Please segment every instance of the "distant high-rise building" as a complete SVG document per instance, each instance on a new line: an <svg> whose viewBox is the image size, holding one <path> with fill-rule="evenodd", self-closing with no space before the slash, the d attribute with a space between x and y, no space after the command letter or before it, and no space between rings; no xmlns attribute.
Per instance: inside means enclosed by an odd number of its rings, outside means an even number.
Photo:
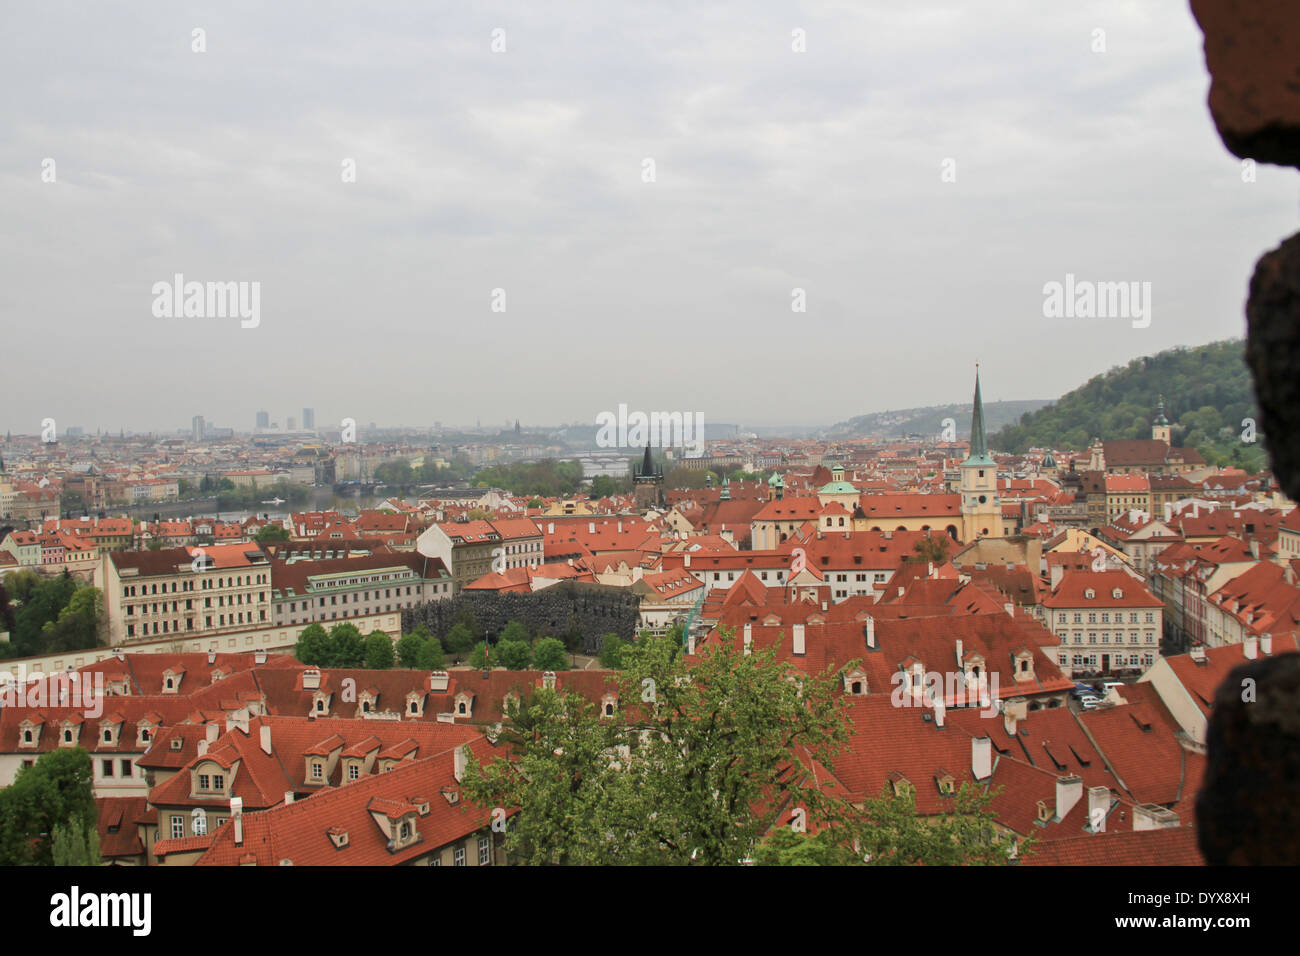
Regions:
<svg viewBox="0 0 1300 956"><path fill-rule="evenodd" d="M269 427L269 413L265 411L258 411L256 417L256 427L259 429L265 429Z"/></svg>
<svg viewBox="0 0 1300 956"><path fill-rule="evenodd" d="M286 430L290 432L296 431L296 419L292 416L287 416L287 425Z"/></svg>
<svg viewBox="0 0 1300 956"><path fill-rule="evenodd" d="M202 441L204 437L205 423L203 416L194 416L192 419L192 426L191 437L193 441L198 442Z"/></svg>
<svg viewBox="0 0 1300 956"><path fill-rule="evenodd" d="M310 431L315 429L315 420L314 409L310 408L304 408L302 412L302 426L304 430Z"/></svg>

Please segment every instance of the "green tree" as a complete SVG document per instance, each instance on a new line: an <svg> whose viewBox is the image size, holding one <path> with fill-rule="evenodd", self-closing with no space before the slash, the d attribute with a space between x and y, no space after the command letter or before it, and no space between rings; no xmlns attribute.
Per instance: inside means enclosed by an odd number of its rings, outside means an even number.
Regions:
<svg viewBox="0 0 1300 956"><path fill-rule="evenodd" d="M365 639L355 625L345 622L333 626L329 632L329 658L326 666L342 668L360 668L364 664L366 652Z"/></svg>
<svg viewBox="0 0 1300 956"><path fill-rule="evenodd" d="M431 637L423 643L417 658L417 665L421 670L432 671L445 669L445 660L442 646L437 638Z"/></svg>
<svg viewBox="0 0 1300 956"><path fill-rule="evenodd" d="M599 660L603 668L614 670L621 668L622 651L628 643L615 634L611 633L605 635L599 656Z"/></svg>
<svg viewBox="0 0 1300 956"><path fill-rule="evenodd" d="M921 818L916 813L914 792L909 788L896 795L885 790L879 797L865 801L863 817L850 830L860 850L872 865L1000 865L1008 863L1014 839L998 836L990 803L997 794L966 781L958 790L949 811L936 817ZM1017 854L1031 850L1034 841L1032 837L1017 841Z"/></svg>
<svg viewBox="0 0 1300 956"><path fill-rule="evenodd" d="M278 542L285 542L289 540L289 532L282 525L274 523L268 523L259 529L254 536L255 541L259 543Z"/></svg>
<svg viewBox="0 0 1300 956"><path fill-rule="evenodd" d="M556 671L565 669L569 662L564 642L552 637L545 637L536 641L532 648L532 664L534 669L546 671Z"/></svg>
<svg viewBox="0 0 1300 956"><path fill-rule="evenodd" d="M401 667L409 669L419 667L419 656L429 638L425 635L420 633L418 631L403 635L396 644L396 655Z"/></svg>
<svg viewBox="0 0 1300 956"><path fill-rule="evenodd" d="M294 656L301 663L313 666L325 666L329 665L332 652L332 644L329 636L320 623L312 623L302 630L295 645Z"/></svg>
<svg viewBox="0 0 1300 956"><path fill-rule="evenodd" d="M0 792L0 865L53 865L53 846L51 838L55 828L68 820L74 829L95 831L97 816L92 789L92 757L83 749L78 747L51 751L41 755L31 767L20 768L12 785Z"/></svg>
<svg viewBox="0 0 1300 956"><path fill-rule="evenodd" d="M394 643L388 635L382 632L373 632L365 638L364 647L364 665L366 669L379 670L391 669L394 664Z"/></svg>
<svg viewBox="0 0 1300 956"><path fill-rule="evenodd" d="M945 535L929 535L916 541L913 549L915 553L909 560L922 563L929 562L941 564L947 561L949 552L948 545L951 539Z"/></svg>
<svg viewBox="0 0 1300 956"><path fill-rule="evenodd" d="M75 817L70 817L66 824L55 826L52 832L51 839L52 862L54 866L99 866L103 863L100 853L100 840L96 827L85 828L79 824Z"/></svg>
<svg viewBox="0 0 1300 956"><path fill-rule="evenodd" d="M499 638L500 642L511 641L515 641L528 643L531 639L526 627L520 622L516 620L510 620L503 629Z"/></svg>
<svg viewBox="0 0 1300 956"><path fill-rule="evenodd" d="M836 674L806 675L779 659L775 647L744 655L729 636L700 650L690 670L672 642L661 638L635 642L624 649L619 708L614 717L602 719L588 700L541 689L525 704L522 724L510 713L507 740L514 761L499 757L482 768L471 759L465 780L466 792L477 804L521 807L518 825L507 838L507 850L522 863L635 864L733 864L747 858L767 828L769 815L757 809L795 802L816 820L843 813L843 806L805 771L787 772L794 753L810 754L827 766L848 732Z"/></svg>
<svg viewBox="0 0 1300 956"><path fill-rule="evenodd" d="M462 622L454 625L445 636L443 644L448 653L458 656L464 654L473 646L475 639L473 633L467 624Z"/></svg>
<svg viewBox="0 0 1300 956"><path fill-rule="evenodd" d="M474 646L469 655L468 663L471 668L479 670L484 670L499 663L495 658L495 654L490 653L485 642L480 642Z"/></svg>
<svg viewBox="0 0 1300 956"><path fill-rule="evenodd" d="M511 670L524 670L529 668L533 657L532 649L526 641L506 640L501 640L496 646L493 656L496 664Z"/></svg>

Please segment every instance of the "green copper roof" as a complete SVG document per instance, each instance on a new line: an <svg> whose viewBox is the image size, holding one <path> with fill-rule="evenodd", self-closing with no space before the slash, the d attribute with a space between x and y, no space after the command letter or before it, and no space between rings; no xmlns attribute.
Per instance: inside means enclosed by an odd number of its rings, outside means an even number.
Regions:
<svg viewBox="0 0 1300 956"><path fill-rule="evenodd" d="M825 485L819 490L819 494L858 494L859 492L855 486L846 481L834 481Z"/></svg>
<svg viewBox="0 0 1300 956"><path fill-rule="evenodd" d="M1164 405L1163 396L1161 395L1159 399L1158 408L1158 414L1153 424L1157 426L1164 426L1169 424L1169 423L1164 413Z"/></svg>
<svg viewBox="0 0 1300 956"><path fill-rule="evenodd" d="M988 453L986 440L984 418L979 375L977 366L970 444L970 455L963 464L972 464L991 465L995 464Z"/></svg>

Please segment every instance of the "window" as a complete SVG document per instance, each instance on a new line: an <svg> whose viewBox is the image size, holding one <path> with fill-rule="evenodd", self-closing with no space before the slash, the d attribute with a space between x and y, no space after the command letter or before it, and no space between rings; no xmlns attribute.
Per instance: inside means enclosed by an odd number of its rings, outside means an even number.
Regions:
<svg viewBox="0 0 1300 956"><path fill-rule="evenodd" d="M132 762L128 759L122 759L120 762L120 775L123 777L132 777Z"/></svg>
<svg viewBox="0 0 1300 956"><path fill-rule="evenodd" d="M464 846L457 846L454 851L454 866L466 866L466 851Z"/></svg>
<svg viewBox="0 0 1300 956"><path fill-rule="evenodd" d="M102 776L109 778L114 777L114 767L112 759L103 759L101 762L101 768Z"/></svg>
<svg viewBox="0 0 1300 956"><path fill-rule="evenodd" d="M478 866L485 866L490 864L490 841L488 837L481 835L478 839Z"/></svg>
<svg viewBox="0 0 1300 956"><path fill-rule="evenodd" d="M205 774L199 774L199 789L206 791L211 789L209 775Z"/></svg>
<svg viewBox="0 0 1300 956"><path fill-rule="evenodd" d="M314 780L319 780L323 778L323 764L318 761L313 761L311 768L311 775Z"/></svg>
<svg viewBox="0 0 1300 956"><path fill-rule="evenodd" d="M348 779L354 781L359 779L359 774L360 768L356 763L352 763L348 767L347 771Z"/></svg>
<svg viewBox="0 0 1300 956"><path fill-rule="evenodd" d="M403 821L400 826L399 831L399 842L407 842L411 837L412 830L410 821Z"/></svg>
<svg viewBox="0 0 1300 956"><path fill-rule="evenodd" d="M213 776L213 789L218 790L224 790L224 776L221 774L217 774Z"/></svg>
<svg viewBox="0 0 1300 956"><path fill-rule="evenodd" d="M183 816L177 815L171 815L171 838L176 839L184 837L184 820Z"/></svg>

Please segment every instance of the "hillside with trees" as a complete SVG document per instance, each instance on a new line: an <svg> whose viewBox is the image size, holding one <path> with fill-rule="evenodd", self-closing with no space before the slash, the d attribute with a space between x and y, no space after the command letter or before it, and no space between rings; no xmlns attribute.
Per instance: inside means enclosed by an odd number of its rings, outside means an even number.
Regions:
<svg viewBox="0 0 1300 956"><path fill-rule="evenodd" d="M1020 454L1033 447L1085 449L1094 437L1110 440L1149 438L1159 399L1164 398L1165 415L1171 425L1171 443L1175 446L1196 448L1210 464L1240 466L1253 473L1267 463L1262 434L1251 432L1243 420L1258 421L1258 413L1242 340L1229 340L1192 348L1183 347L1140 358L1096 376L1048 406L1022 416L1019 424L1009 425L989 436L989 446L998 451Z"/></svg>

